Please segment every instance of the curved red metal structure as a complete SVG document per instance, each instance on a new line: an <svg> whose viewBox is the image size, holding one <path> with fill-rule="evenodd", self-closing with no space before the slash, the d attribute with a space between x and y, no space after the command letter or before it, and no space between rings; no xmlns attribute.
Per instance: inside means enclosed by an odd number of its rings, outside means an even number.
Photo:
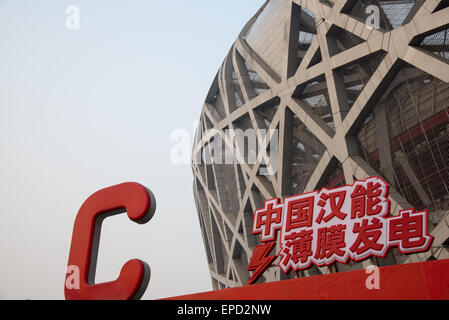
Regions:
<svg viewBox="0 0 449 320"><path fill-rule="evenodd" d="M66 275L65 296L67 300L124 300L139 299L145 291L150 277L150 269L147 263L137 259L130 260L123 266L118 279L108 283L95 284L95 274L102 221L108 217L126 212L129 218L134 222L141 224L148 222L154 215L156 204L155 199L151 192L143 186L137 183L125 183L98 191L86 200L80 209L76 218L73 233L68 266L76 266L79 270L80 277L79 288L68 288L67 283L68 274Z"/></svg>

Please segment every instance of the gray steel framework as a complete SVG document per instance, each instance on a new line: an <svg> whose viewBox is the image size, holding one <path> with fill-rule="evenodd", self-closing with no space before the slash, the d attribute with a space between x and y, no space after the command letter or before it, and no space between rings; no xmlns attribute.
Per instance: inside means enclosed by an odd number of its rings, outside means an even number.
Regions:
<svg viewBox="0 0 449 320"><path fill-rule="evenodd" d="M268 0L244 28L222 64L204 104L193 150L193 159L198 159L204 150L211 151L211 142L219 135L239 157L235 140L224 135L226 129L254 129L266 143L277 137L259 134L262 129L278 129L277 171L269 176L260 174L260 169L271 164L259 156L255 164L235 161L231 164L193 163L195 199L214 289L245 285L250 275L246 268L258 239L251 234L254 210L262 207L264 200L312 191L324 187L333 187L374 176L383 176L389 183L392 215L411 207L431 209L432 235L436 238L429 253L402 256L394 250L387 258L346 265L338 264L331 268L313 268L286 276L277 268L270 268L260 281L272 281L361 268L370 264L385 265L448 258L449 220L449 56L449 1L431 0L364 1L344 0ZM373 4L380 8L381 22L379 30L366 25L365 8ZM250 150L241 156L246 159Z"/></svg>

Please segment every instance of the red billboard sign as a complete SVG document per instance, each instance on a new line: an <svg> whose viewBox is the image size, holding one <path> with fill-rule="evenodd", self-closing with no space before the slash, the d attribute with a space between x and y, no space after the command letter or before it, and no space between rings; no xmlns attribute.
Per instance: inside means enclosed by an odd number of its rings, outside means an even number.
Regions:
<svg viewBox="0 0 449 320"><path fill-rule="evenodd" d="M428 234L428 212L411 209L400 211L398 216L390 216L390 202L388 198L389 189L387 184L381 177L374 177L361 181L357 181L352 185L318 191L286 198L282 203L279 198L266 201L263 209L256 210L253 227L253 234L260 236L261 245L255 248L248 270L254 271L248 284L255 283L269 266L279 257L278 265L286 275L291 270L299 271L307 269L314 265L321 267L330 265L336 262L347 264L349 260L362 261L374 256L385 257L391 247L396 247L404 254L427 251L434 238ZM269 256L280 238L280 249L276 256Z"/></svg>

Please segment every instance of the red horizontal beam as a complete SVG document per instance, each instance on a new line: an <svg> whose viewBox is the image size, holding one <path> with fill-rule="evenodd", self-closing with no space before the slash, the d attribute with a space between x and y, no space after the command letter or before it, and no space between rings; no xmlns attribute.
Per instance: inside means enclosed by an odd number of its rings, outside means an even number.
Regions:
<svg viewBox="0 0 449 320"><path fill-rule="evenodd" d="M393 137L391 140L391 147L393 152L401 148L401 144L405 144L409 142L409 141L422 135L435 127L449 122L449 113L448 109L446 109L435 115L429 119L425 120L422 124L419 124L407 131L398 136ZM376 150L371 153L370 156L374 161L379 161L379 150Z"/></svg>
<svg viewBox="0 0 449 320"><path fill-rule="evenodd" d="M223 290L176 297L166 300L449 300L449 260L440 260L420 263L392 266L380 268L379 276L380 284L380 289L369 290L366 286L366 280L370 275L363 270L352 271L319 276L261 284Z"/></svg>
<svg viewBox="0 0 449 320"><path fill-rule="evenodd" d="M397 137L391 142L393 151L399 149L401 144L404 144L413 139L421 135L437 126L449 122L449 116L448 109L445 109L431 118L426 120L420 124L419 124Z"/></svg>

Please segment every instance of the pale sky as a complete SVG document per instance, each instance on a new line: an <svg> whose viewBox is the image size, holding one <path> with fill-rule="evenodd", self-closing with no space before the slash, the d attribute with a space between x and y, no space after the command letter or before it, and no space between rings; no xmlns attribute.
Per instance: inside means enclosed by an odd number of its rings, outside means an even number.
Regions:
<svg viewBox="0 0 449 320"><path fill-rule="evenodd" d="M265 0L175 0L171 1L159 0L0 0L0 236L0 299L63 299L64 282L74 219L82 203L97 190L124 182L133 181L141 183L153 191L157 199L157 210L154 219L145 225L134 224L124 215L106 220L103 227L97 273L97 282L115 280L126 260L138 258L151 265L152 276L144 299L154 299L212 290L208 268L192 192L192 173L189 165L174 165L170 163L170 133L176 129L187 129L193 134L193 122L198 120L204 99L220 65L244 25ZM77 5L80 10L80 30L67 30L65 9L69 5Z"/></svg>

